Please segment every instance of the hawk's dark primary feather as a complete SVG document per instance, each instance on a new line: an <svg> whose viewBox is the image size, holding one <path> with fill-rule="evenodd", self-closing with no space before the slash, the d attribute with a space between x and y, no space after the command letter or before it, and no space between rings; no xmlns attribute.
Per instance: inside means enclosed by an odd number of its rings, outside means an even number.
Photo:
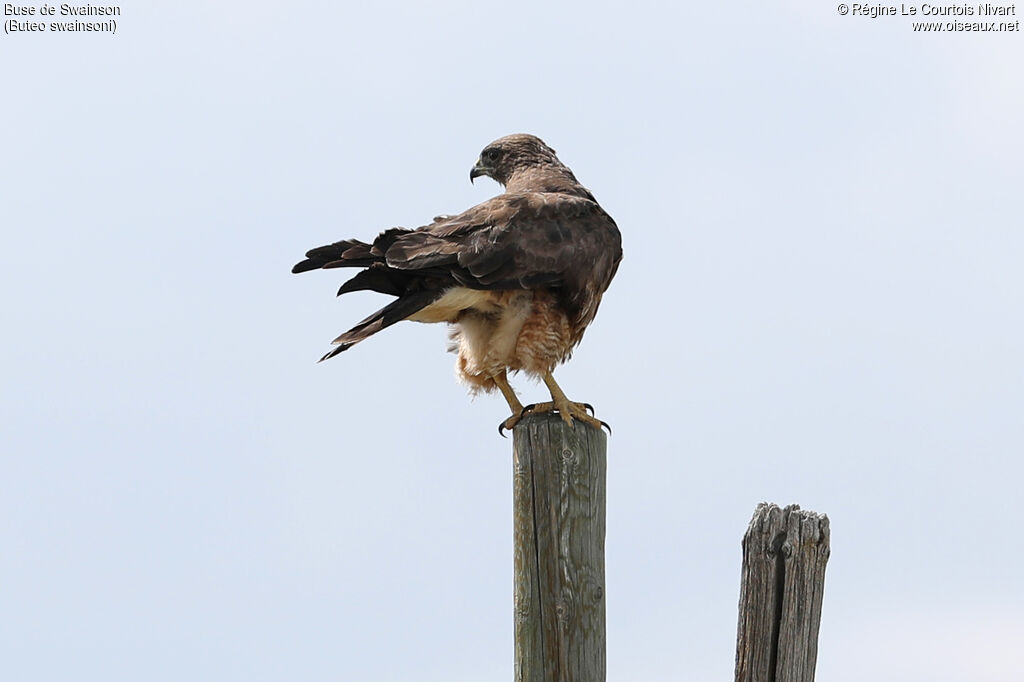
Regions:
<svg viewBox="0 0 1024 682"><path fill-rule="evenodd" d="M328 359L399 320L453 323L461 375L475 388L488 390L494 387L493 377L510 369L543 374L568 357L596 313L601 297L611 282L622 256L620 234L613 220L544 142L531 135L509 135L486 146L470 176L488 175L505 186L505 192L458 215L441 217L418 229L393 228L383 231L371 244L350 238L310 250L292 272L355 266L361 270L341 286L338 294L369 289L398 298L334 340L338 346L321 359Z"/></svg>

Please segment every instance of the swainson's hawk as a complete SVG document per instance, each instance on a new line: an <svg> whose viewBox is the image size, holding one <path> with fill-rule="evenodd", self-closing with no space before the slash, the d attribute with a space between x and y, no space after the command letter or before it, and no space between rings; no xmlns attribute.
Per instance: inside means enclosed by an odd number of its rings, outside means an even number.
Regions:
<svg viewBox="0 0 1024 682"><path fill-rule="evenodd" d="M570 426L575 418L598 427L602 423L589 415L583 404L569 401L552 376L555 366L567 360L597 312L602 297L615 274L622 255L620 233L614 221L546 143L530 134L506 135L484 147L469 177L488 176L505 186L505 192L458 215L436 217L431 224L416 229L394 228L382 232L372 243L351 239L312 249L292 270L296 273L323 268L355 267L361 270L341 286L338 294L361 290L372 290L398 298L334 340L336 347L321 359L332 357L399 320L451 324L452 350L458 353L457 373L474 392L500 390L513 412L501 427L512 428L525 411L508 382L507 371L522 371L545 381L553 401L529 407L530 411L557 411Z"/></svg>

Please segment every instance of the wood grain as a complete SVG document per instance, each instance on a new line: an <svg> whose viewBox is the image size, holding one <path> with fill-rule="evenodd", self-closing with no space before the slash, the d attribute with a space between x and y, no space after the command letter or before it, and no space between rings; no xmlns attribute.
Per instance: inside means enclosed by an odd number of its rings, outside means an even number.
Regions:
<svg viewBox="0 0 1024 682"><path fill-rule="evenodd" d="M799 505L790 505L782 509L773 504L761 503L757 507L743 540L743 564L740 596L735 678L737 682L813 682L817 655L817 640L820 622L825 569L830 553L830 530L827 516L800 509Z"/></svg>
<svg viewBox="0 0 1024 682"><path fill-rule="evenodd" d="M604 682L606 676L604 547L606 518L606 437L603 432L578 422L571 429L555 414L528 414L513 431L514 449L513 471L514 501L515 641L515 682Z"/></svg>

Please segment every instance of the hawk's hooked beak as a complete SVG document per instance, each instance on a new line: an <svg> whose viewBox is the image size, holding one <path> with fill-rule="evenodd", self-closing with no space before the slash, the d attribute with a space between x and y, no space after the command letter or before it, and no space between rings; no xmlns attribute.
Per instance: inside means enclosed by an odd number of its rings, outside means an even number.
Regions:
<svg viewBox="0 0 1024 682"><path fill-rule="evenodd" d="M485 176L490 176L490 169L483 165L482 159L479 159L470 171L470 179L472 184L476 177Z"/></svg>

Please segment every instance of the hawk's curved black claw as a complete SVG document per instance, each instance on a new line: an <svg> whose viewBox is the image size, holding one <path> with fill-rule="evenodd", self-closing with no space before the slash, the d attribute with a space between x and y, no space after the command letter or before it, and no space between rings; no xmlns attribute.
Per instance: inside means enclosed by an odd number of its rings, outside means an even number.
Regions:
<svg viewBox="0 0 1024 682"><path fill-rule="evenodd" d="M591 416L596 416L595 410L594 409L592 405L588 403L582 403L583 407L587 410L589 411Z"/></svg>
<svg viewBox="0 0 1024 682"><path fill-rule="evenodd" d="M608 435L612 435L612 430L609 424L606 422L602 420L597 420L600 421L601 426L607 429Z"/></svg>
<svg viewBox="0 0 1024 682"><path fill-rule="evenodd" d="M501 437L507 439L507 437L504 432L505 426L505 422L503 421L499 423L498 428L498 432Z"/></svg>
<svg viewBox="0 0 1024 682"><path fill-rule="evenodd" d="M533 409L538 405L534 403L524 406L522 409L519 416L521 418L525 416Z"/></svg>

